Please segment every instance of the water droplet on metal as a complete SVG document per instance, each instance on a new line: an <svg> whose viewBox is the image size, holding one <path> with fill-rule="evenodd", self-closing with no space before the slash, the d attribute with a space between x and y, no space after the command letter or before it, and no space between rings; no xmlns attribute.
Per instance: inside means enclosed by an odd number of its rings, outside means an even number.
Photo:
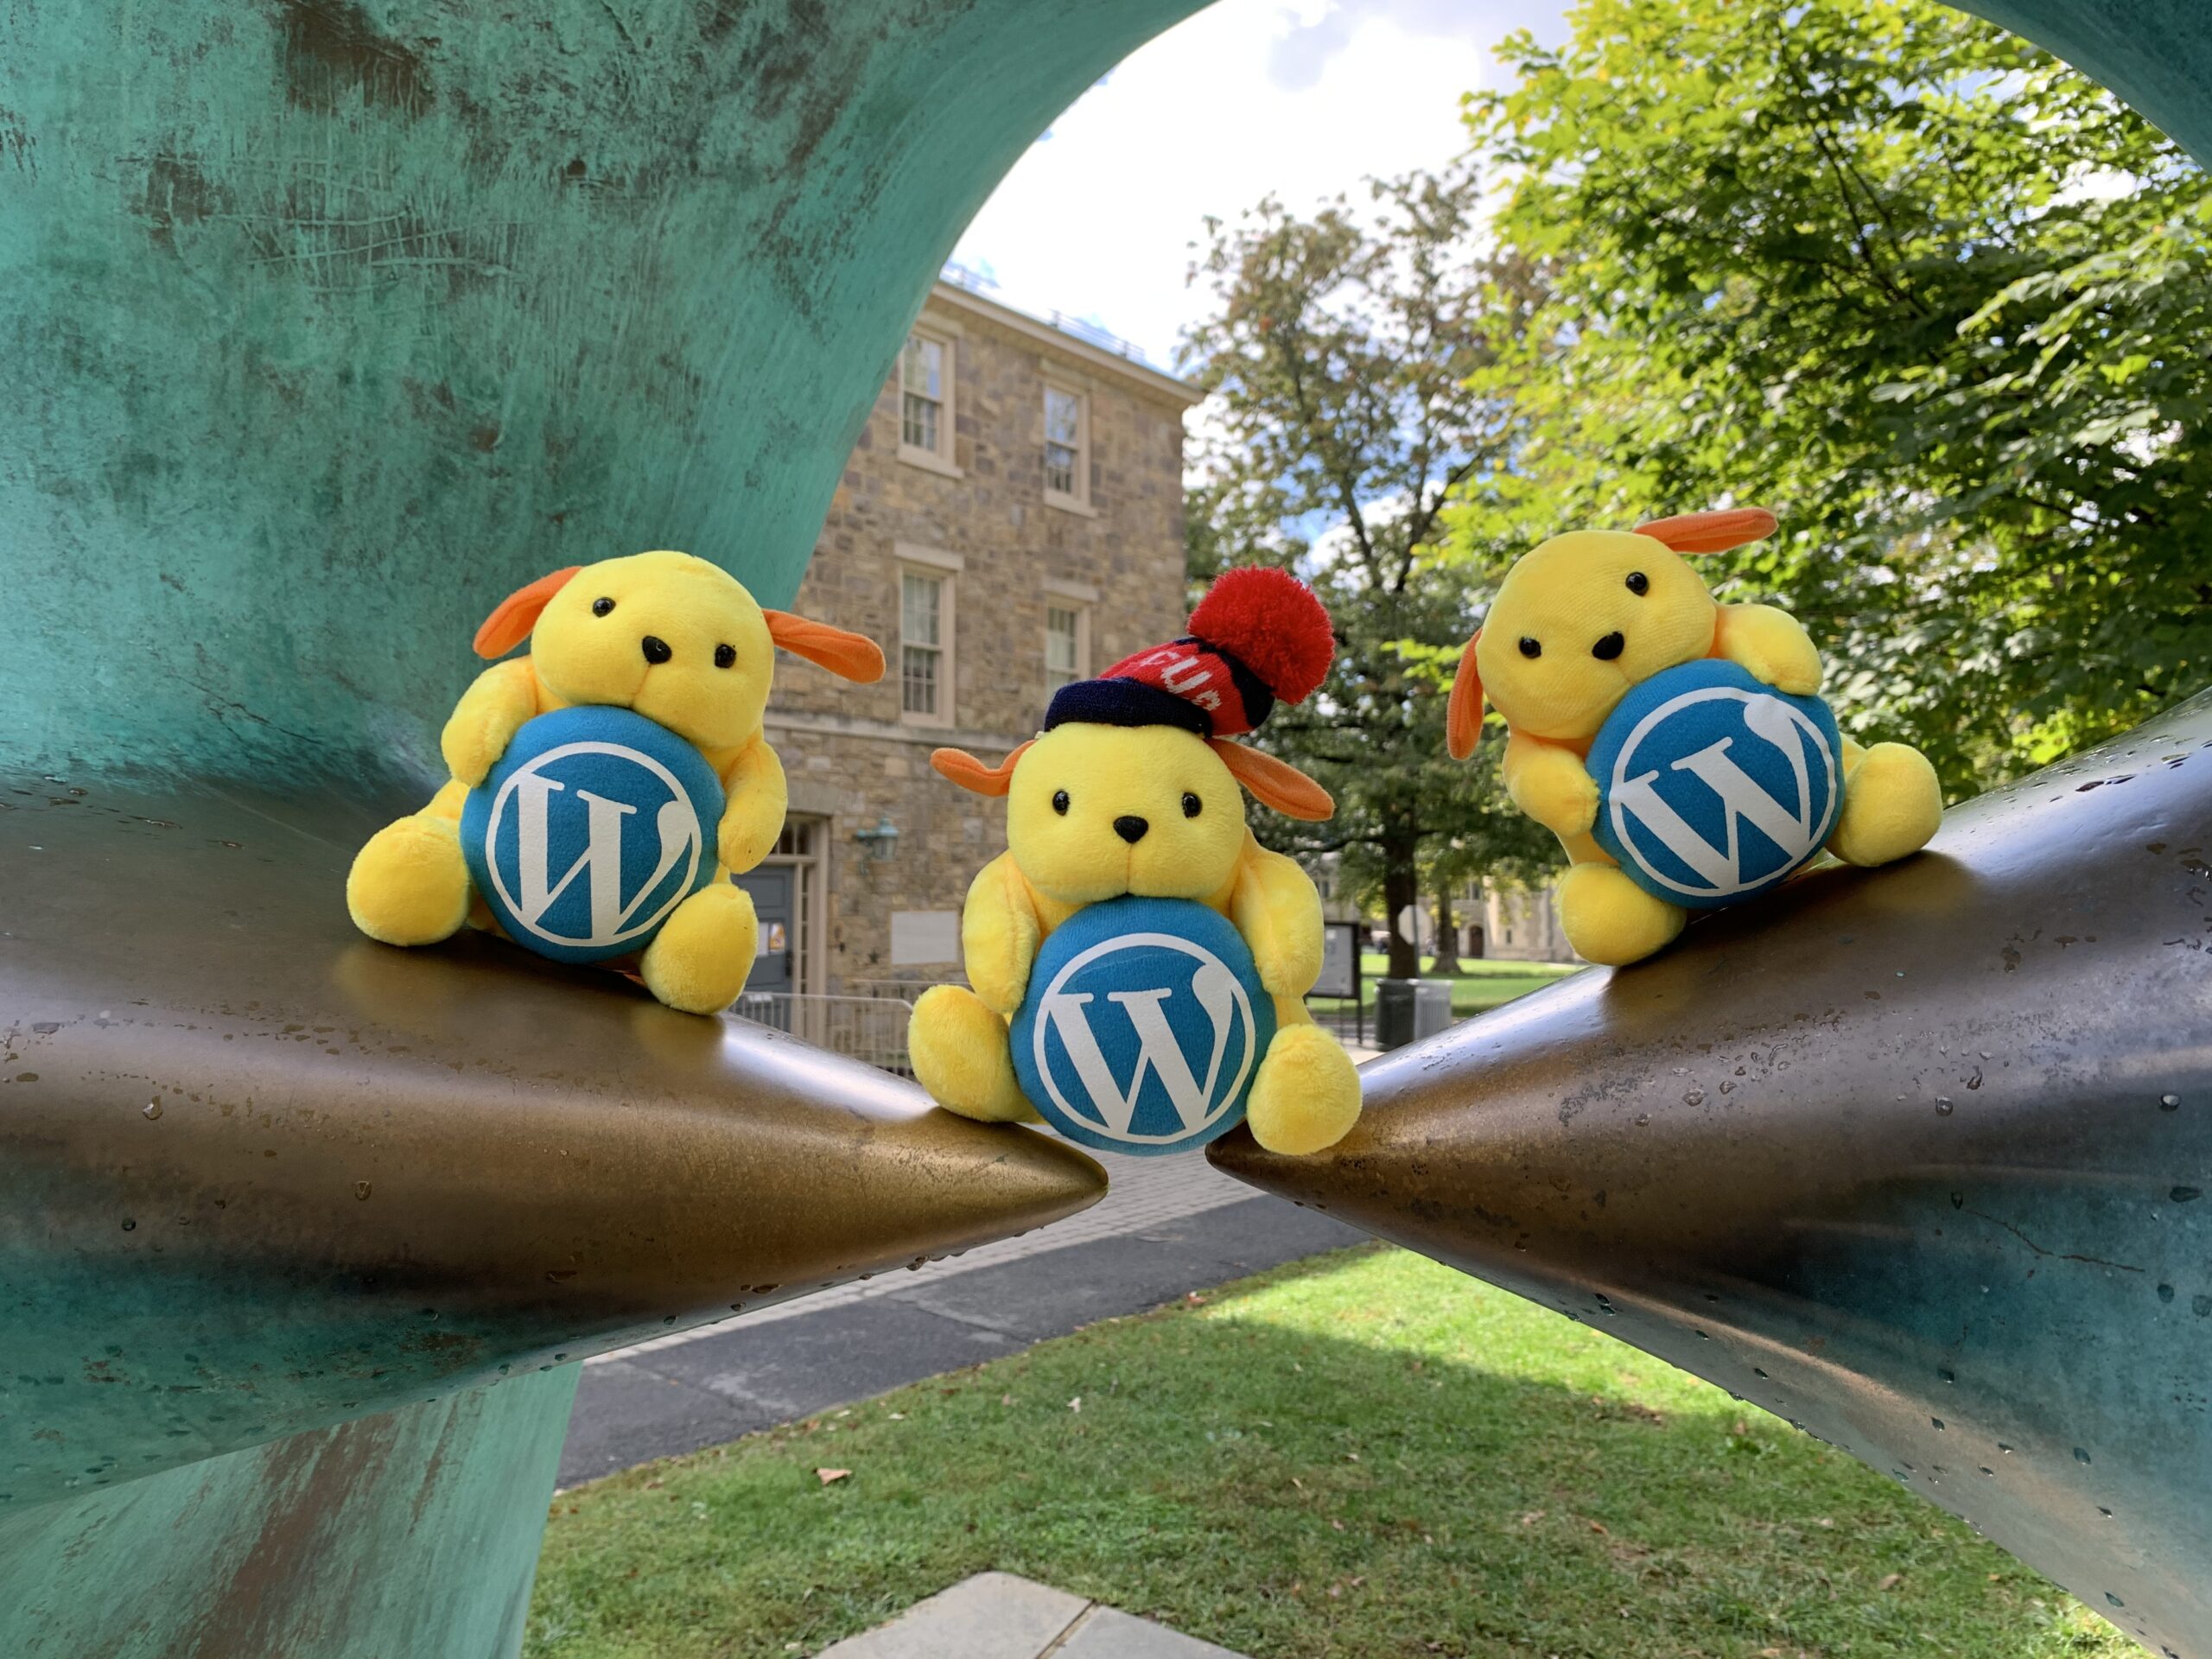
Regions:
<svg viewBox="0 0 2212 1659"><path fill-rule="evenodd" d="M1704 1092L1700 1090L1694 1090L1685 1094L1683 1099L1686 1105L1694 1107L1703 1104L1706 1096Z"/></svg>
<svg viewBox="0 0 2212 1659"><path fill-rule="evenodd" d="M1649 1113L1638 1114L1634 1122L1637 1127L1648 1126L1650 1121Z"/></svg>
<svg viewBox="0 0 2212 1659"><path fill-rule="evenodd" d="M2160 1097L2160 1106L2162 1109L2169 1112L2177 1110L2181 1103L2178 1095L2172 1093L2166 1093Z"/></svg>
<svg viewBox="0 0 2212 1659"><path fill-rule="evenodd" d="M372 1189L370 1182L363 1180L354 1183L353 1189L357 1200L365 1201L371 1197Z"/></svg>
<svg viewBox="0 0 2212 1659"><path fill-rule="evenodd" d="M149 1103L143 1109L142 1115L149 1121L157 1120L162 1116L163 1109L159 1100L156 1099Z"/></svg>
<svg viewBox="0 0 2212 1659"><path fill-rule="evenodd" d="M1948 1096L1937 1096L1935 1109L1939 1116L1950 1116L1955 1109L1953 1101Z"/></svg>
<svg viewBox="0 0 2212 1659"><path fill-rule="evenodd" d="M131 1218L124 1218L121 1224L122 1230L125 1231L134 1230L137 1225L135 1219Z"/></svg>

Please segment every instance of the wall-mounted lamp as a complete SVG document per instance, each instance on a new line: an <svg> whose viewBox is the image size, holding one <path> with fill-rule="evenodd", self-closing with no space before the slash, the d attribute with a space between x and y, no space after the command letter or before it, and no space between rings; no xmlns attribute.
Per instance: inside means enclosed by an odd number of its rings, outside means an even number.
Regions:
<svg viewBox="0 0 2212 1659"><path fill-rule="evenodd" d="M875 827L855 830L853 838L864 848L868 860L873 863L888 861L893 855L899 833L896 826L886 817L880 817Z"/></svg>

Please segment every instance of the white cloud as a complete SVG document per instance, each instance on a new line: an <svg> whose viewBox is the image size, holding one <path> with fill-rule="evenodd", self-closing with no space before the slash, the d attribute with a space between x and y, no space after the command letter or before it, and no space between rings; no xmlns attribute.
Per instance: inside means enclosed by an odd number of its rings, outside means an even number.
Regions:
<svg viewBox="0 0 2212 1659"><path fill-rule="evenodd" d="M1222 0L1137 52L1053 123L1050 138L1032 146L964 234L955 257L972 267L988 266L1002 285L998 296L1032 312L1058 309L1134 340L1160 365L1172 363L1180 327L1204 312L1205 296L1185 285L1191 251L1209 214L1230 219L1271 192L1300 209L1373 176L1440 164L1464 149L1459 96L1498 80L1493 46L1518 27L1557 39L1566 0Z"/></svg>

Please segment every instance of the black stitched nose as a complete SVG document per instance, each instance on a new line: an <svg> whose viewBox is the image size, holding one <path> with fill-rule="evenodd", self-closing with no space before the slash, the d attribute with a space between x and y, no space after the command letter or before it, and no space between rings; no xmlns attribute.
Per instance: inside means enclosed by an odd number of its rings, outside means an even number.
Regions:
<svg viewBox="0 0 2212 1659"><path fill-rule="evenodd" d="M648 635L643 637L641 643L642 652L649 664L666 664L672 657L672 649L666 642L657 636Z"/></svg>
<svg viewBox="0 0 2212 1659"><path fill-rule="evenodd" d="M1601 661L1611 661L1619 658L1624 650L1624 636L1618 631L1604 636L1592 646L1592 655Z"/></svg>
<svg viewBox="0 0 2212 1659"><path fill-rule="evenodd" d="M1134 845L1148 832L1148 822L1145 817L1135 816L1121 816L1113 820L1113 826L1117 835L1127 842Z"/></svg>

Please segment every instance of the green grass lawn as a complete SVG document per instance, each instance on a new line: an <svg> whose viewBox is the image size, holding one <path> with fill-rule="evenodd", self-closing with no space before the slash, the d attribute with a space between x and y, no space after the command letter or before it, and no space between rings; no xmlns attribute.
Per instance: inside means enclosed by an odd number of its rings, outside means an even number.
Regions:
<svg viewBox="0 0 2212 1659"><path fill-rule="evenodd" d="M1004 1359L714 1451L630 1471L556 1499L528 1629L532 1659L658 1659L813 1653L978 1570L1023 1573L1266 1659L1425 1659L1433 1654L1503 1659L2043 1659L2140 1652L2082 1605L1875 1471L1605 1336L1404 1252L1370 1245L1246 1281L1155 1314L1105 1323ZM852 1471L825 1486L817 1470Z"/></svg>

